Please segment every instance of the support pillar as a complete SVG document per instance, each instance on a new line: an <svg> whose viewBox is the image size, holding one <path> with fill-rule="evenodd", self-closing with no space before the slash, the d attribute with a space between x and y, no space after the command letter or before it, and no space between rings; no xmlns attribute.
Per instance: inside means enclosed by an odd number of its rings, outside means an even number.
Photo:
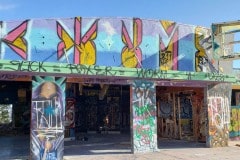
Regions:
<svg viewBox="0 0 240 160"><path fill-rule="evenodd" d="M31 160L63 160L64 140L64 125L65 103L65 78L59 78L47 76L45 77L35 76L32 80L32 95L31 118L31 137L30 141L31 145L30 144Z"/></svg>
<svg viewBox="0 0 240 160"><path fill-rule="evenodd" d="M220 84L208 86L207 94L208 114L208 130L207 139L206 143L208 147L223 147L228 146L229 133L229 129L228 129L230 122L230 115L231 95L231 84L227 83L220 83Z"/></svg>
<svg viewBox="0 0 240 160"><path fill-rule="evenodd" d="M153 82L147 81L137 80L132 82L132 84L130 88L131 116L131 129L132 149L133 153L140 152L152 152L157 150L157 128L156 107L156 90L155 85Z"/></svg>

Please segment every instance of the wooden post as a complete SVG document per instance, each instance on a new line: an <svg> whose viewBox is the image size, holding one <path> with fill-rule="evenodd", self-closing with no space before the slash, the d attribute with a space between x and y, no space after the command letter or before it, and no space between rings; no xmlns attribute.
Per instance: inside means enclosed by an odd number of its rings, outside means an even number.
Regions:
<svg viewBox="0 0 240 160"><path fill-rule="evenodd" d="M176 99L175 94L173 91L173 99L172 97L173 103L173 113L174 127L174 138L176 138L176 131L177 127L176 120L176 104L175 97Z"/></svg>
<svg viewBox="0 0 240 160"><path fill-rule="evenodd" d="M179 135L179 139L182 139L182 135L181 126L181 119L180 106L180 98L178 95L178 115L179 123L178 121Z"/></svg>
<svg viewBox="0 0 240 160"><path fill-rule="evenodd" d="M198 133L199 117L197 110L198 110L200 106L198 106L198 100L196 96L192 96L190 99L192 103L191 102L192 106L192 112L193 110L192 115L193 113L192 117L193 127L192 125L193 129L193 133L194 141L197 141L198 135L197 137Z"/></svg>

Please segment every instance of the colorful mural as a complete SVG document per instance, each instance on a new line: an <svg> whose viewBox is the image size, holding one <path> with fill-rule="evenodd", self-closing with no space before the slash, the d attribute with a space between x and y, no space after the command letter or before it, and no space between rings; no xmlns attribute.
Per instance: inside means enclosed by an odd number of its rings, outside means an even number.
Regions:
<svg viewBox="0 0 240 160"><path fill-rule="evenodd" d="M24 60L27 60L28 44L26 39L25 38L25 37L27 30L28 21L26 20L19 25L8 32L3 38L1 36L1 40L7 45L17 54Z"/></svg>
<svg viewBox="0 0 240 160"><path fill-rule="evenodd" d="M229 127L229 136L231 140L239 140L240 138L240 106L231 106L231 119Z"/></svg>
<svg viewBox="0 0 240 160"><path fill-rule="evenodd" d="M210 30L206 30L205 28L200 27L196 27L195 30L195 45L197 50L195 53L195 68L196 72L202 72L200 71L207 72L214 72L217 70L214 66L214 62L213 57L211 53L212 45L211 39Z"/></svg>
<svg viewBox="0 0 240 160"><path fill-rule="evenodd" d="M133 139L133 152L151 151L155 151L157 148L157 133L156 106L155 86L153 82L143 81L138 80L140 81L134 81L133 85L132 86L132 113L133 119L132 117Z"/></svg>
<svg viewBox="0 0 240 160"><path fill-rule="evenodd" d="M71 98L67 98L66 103L65 118L65 127L70 128L74 128L75 126L75 121L74 123L75 119L75 99Z"/></svg>
<svg viewBox="0 0 240 160"><path fill-rule="evenodd" d="M58 37L62 40L58 43L58 47L57 51L58 55L58 59L60 59L63 57L67 57L67 53L73 46L74 48L74 52L73 59L74 64L84 64L91 65L95 64L96 60L96 51L95 44L93 40L97 37L97 20L93 23L91 27L87 30L85 34L82 36L81 30L82 22L80 17L76 17L74 20L74 41L71 37L60 23L60 22L57 21L57 31Z"/></svg>
<svg viewBox="0 0 240 160"><path fill-rule="evenodd" d="M129 34L123 21L122 24L122 41L123 41L125 45L123 49L122 50L122 63L124 67L134 68L143 66L142 65L142 52L140 47L138 46L141 44L142 40L142 21L139 19L134 19L133 22L133 41L131 41Z"/></svg>
<svg viewBox="0 0 240 160"><path fill-rule="evenodd" d="M214 86L209 86L208 91L208 135L207 144L209 147L213 147L228 146L229 133L230 115L231 92L229 92L231 89L231 84L226 84L222 83Z"/></svg>
<svg viewBox="0 0 240 160"><path fill-rule="evenodd" d="M137 18L130 19L108 18L88 18L77 17L66 19L33 19L24 21L2 22L1 29L1 41L0 42L1 60L21 60L35 62L51 62L73 64L79 64L103 66L152 69L188 71L198 72L202 71L207 72L202 65L205 65L203 58L204 57L206 62L210 62L210 60L206 59L207 49L204 45L209 39L209 29L199 27L190 25L185 25L170 21L144 20Z"/></svg>
<svg viewBox="0 0 240 160"><path fill-rule="evenodd" d="M36 160L59 160L63 158L64 138L64 125L65 103L65 94L64 96L65 88L65 78L46 77L34 76L32 82L33 87L32 90L32 97L31 120L31 159Z"/></svg>
<svg viewBox="0 0 240 160"><path fill-rule="evenodd" d="M5 22L1 22L0 28L1 32L0 39L0 71L17 72L33 75L32 72L65 75L69 75L103 77L130 77L136 79L180 80L197 80L225 82L235 82L235 77L229 75L225 76L218 72L214 65L213 57L211 57L211 44L210 40L209 29L196 26L182 24L170 21L149 20L145 20L138 18L129 19L125 18L89 18L76 17L67 19L35 19L23 21ZM32 81L33 87L32 101L31 148L31 153L32 159L62 159L63 155L65 98L64 94L65 90L65 78L59 78L47 76L45 77L35 76ZM133 152L149 151L153 151L157 149L156 105L155 86L153 82L141 80L135 80L131 87L132 118L133 140ZM209 120L208 124L209 130L207 143L210 147L221 146L226 146L228 142L228 129L230 121L230 112L229 108L230 98L229 92L231 88L230 84L220 84L209 88L208 93L208 116ZM189 110L184 116L189 119L192 111ZM169 85L174 85L179 82L169 82Z"/></svg>
<svg viewBox="0 0 240 160"><path fill-rule="evenodd" d="M75 138L75 106L76 100L73 98L68 98L66 99L65 116L65 120L64 124L65 128L65 139L66 137Z"/></svg>
<svg viewBox="0 0 240 160"><path fill-rule="evenodd" d="M163 70L177 70L178 68L178 42L179 30L176 28L178 27L176 23L171 21L160 21L165 33L167 34L166 38L159 37L161 38L159 44L160 42L160 69ZM168 41L165 40L169 39L168 40Z"/></svg>

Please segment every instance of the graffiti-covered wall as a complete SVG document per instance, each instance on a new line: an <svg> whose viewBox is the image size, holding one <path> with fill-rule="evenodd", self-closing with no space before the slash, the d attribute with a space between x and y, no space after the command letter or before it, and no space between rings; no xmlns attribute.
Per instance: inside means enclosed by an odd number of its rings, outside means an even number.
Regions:
<svg viewBox="0 0 240 160"><path fill-rule="evenodd" d="M239 140L240 138L240 106L231 106L231 118L229 128L229 136L231 140Z"/></svg>
<svg viewBox="0 0 240 160"><path fill-rule="evenodd" d="M46 160L44 159L53 160L60 160L63 158L64 140L64 125L65 103L65 78L45 77L35 76L37 77L33 77L32 84L33 85L32 92L32 97L31 120L31 159L36 160Z"/></svg>
<svg viewBox="0 0 240 160"><path fill-rule="evenodd" d="M210 53L211 48L210 35L210 30L202 27L182 24L170 21L150 20L145 20L138 18L129 19L109 18L88 18L77 17L66 19L35 19L20 21L0 22L1 37L0 43L1 59L6 60L22 61L31 61L31 63L42 62L39 67L44 66L46 62L50 62L107 66L134 68L144 68L168 70L191 71L198 71L211 72L215 69L212 64ZM33 68L29 67L25 70L31 71L42 68Z"/></svg>
<svg viewBox="0 0 240 160"><path fill-rule="evenodd" d="M229 133L229 129L228 129L230 122L230 113L231 93L231 84L222 83L217 85L208 87L208 95L207 93L208 101L208 134L207 145L210 147L228 146Z"/></svg>
<svg viewBox="0 0 240 160"><path fill-rule="evenodd" d="M134 81L132 85L131 92L132 92L131 96L132 105L131 103L132 119L132 124L133 148L133 152L154 151L157 149L157 130L156 109L156 93L155 86L153 82L145 81L140 81L142 80L138 81Z"/></svg>

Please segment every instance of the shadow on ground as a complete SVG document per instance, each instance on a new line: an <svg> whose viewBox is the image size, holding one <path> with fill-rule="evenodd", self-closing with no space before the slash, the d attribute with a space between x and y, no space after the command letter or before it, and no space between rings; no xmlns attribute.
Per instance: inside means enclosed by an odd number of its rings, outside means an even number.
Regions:
<svg viewBox="0 0 240 160"><path fill-rule="evenodd" d="M181 140L170 139L166 138L161 138L163 139L159 139L158 144L158 148L161 149L172 149L187 148L206 148L206 143L202 143L193 141Z"/></svg>
<svg viewBox="0 0 240 160"><path fill-rule="evenodd" d="M30 139L29 135L18 135L14 136L12 135L8 136L4 135L3 137L1 134L0 139L0 146L1 150L0 155L0 159L5 160L16 160L14 159L21 160L27 160L29 159L30 147Z"/></svg>
<svg viewBox="0 0 240 160"><path fill-rule="evenodd" d="M131 147L130 134L86 134L84 135L77 136L76 140L68 141L64 141L64 156L70 156L91 155L104 155L108 154L115 155L124 155L132 153ZM1 150L0 155L0 159L8 160L15 159L21 160L25 160L29 159L30 149L30 139L29 135L23 135L19 136L0 136L0 146ZM168 149L191 148L206 148L206 143L201 143L179 140L163 139L159 139L159 146L158 146L160 150Z"/></svg>
<svg viewBox="0 0 240 160"><path fill-rule="evenodd" d="M64 150L64 154L65 156L72 155L92 155L96 154L100 155L105 154L127 154L131 153L131 148L130 135L118 134L90 134L86 135L82 136L84 137L78 136L76 140L72 141L66 141L65 143ZM85 137L87 138L82 138Z"/></svg>

